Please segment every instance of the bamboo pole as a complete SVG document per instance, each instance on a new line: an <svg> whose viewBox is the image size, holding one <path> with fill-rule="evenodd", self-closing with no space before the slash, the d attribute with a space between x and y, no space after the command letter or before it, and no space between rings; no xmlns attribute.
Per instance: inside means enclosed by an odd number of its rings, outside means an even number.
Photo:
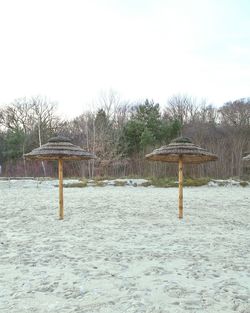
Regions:
<svg viewBox="0 0 250 313"><path fill-rule="evenodd" d="M182 219L183 217L183 158L181 155L179 158L179 218Z"/></svg>
<svg viewBox="0 0 250 313"><path fill-rule="evenodd" d="M63 199L63 161L64 160L60 159L58 161L58 168L59 184L59 219L63 219L64 217Z"/></svg>

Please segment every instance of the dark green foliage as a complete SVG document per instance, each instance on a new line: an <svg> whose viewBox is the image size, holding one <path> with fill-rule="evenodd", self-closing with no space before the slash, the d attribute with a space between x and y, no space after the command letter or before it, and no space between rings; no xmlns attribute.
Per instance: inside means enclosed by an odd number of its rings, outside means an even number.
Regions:
<svg viewBox="0 0 250 313"><path fill-rule="evenodd" d="M19 130L14 130L16 131L9 131L6 133L5 140L3 147L3 153L2 151L3 159L6 160L11 159L15 159L19 158L23 155L24 149L25 135L23 131Z"/></svg>
<svg viewBox="0 0 250 313"><path fill-rule="evenodd" d="M175 138L180 135L181 125L180 121L176 120L170 121L172 120L168 121L165 118L162 122L163 128L163 132L164 136L163 139L163 143L167 144L168 143L174 138Z"/></svg>
<svg viewBox="0 0 250 313"><path fill-rule="evenodd" d="M141 141L140 139L140 146L141 148L145 148L150 145L153 146L154 144L155 138L152 132L147 128L145 128L142 133L140 137Z"/></svg>
<svg viewBox="0 0 250 313"><path fill-rule="evenodd" d="M174 137L179 134L181 126L177 120L171 121L162 118L160 110L159 104L152 101L147 100L142 104L140 104L133 108L133 112L131 118L124 127L120 142L120 146L123 154L128 155L132 155L141 151L144 152L147 147L155 147L155 146L163 143L167 143Z"/></svg>
<svg viewBox="0 0 250 313"><path fill-rule="evenodd" d="M123 133L120 139L121 149L124 154L130 155L134 153L139 152L141 147L140 144L141 140L141 136L144 130L144 126L142 122L134 119L128 121L123 130Z"/></svg>

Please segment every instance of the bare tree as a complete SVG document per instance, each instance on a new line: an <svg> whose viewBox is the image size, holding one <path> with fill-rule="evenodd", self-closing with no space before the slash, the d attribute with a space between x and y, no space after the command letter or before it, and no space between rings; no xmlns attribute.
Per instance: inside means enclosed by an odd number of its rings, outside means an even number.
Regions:
<svg viewBox="0 0 250 313"><path fill-rule="evenodd" d="M41 147L43 143L43 138L46 142L48 138L54 131L55 131L59 120L55 113L57 105L55 102L51 102L48 98L40 96L35 96L30 99L30 103L32 107L33 115L33 119L38 132L38 142ZM44 175L45 177L46 175L46 170L44 162L42 160L42 164Z"/></svg>
<svg viewBox="0 0 250 313"><path fill-rule="evenodd" d="M192 121L197 117L199 109L199 107L197 104L197 100L187 95L184 95L179 94L172 96L168 101L167 105L165 108L164 113L165 117L171 119L175 120L179 120L181 123L183 125Z"/></svg>
<svg viewBox="0 0 250 313"><path fill-rule="evenodd" d="M221 118L221 122L226 125L234 126L239 127L250 127L250 99L242 99L231 102L227 102L219 111Z"/></svg>
<svg viewBox="0 0 250 313"><path fill-rule="evenodd" d="M120 101L120 97L118 93L111 89L110 90L105 92L105 91L100 92L99 98L97 101L98 108L104 110L108 119L113 119L118 107L119 107Z"/></svg>

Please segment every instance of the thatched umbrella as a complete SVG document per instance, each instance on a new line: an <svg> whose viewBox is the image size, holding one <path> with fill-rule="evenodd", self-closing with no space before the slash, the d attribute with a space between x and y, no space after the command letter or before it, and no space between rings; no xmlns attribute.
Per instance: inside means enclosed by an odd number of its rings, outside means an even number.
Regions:
<svg viewBox="0 0 250 313"><path fill-rule="evenodd" d="M40 147L33 150L29 153L23 156L28 159L45 160L58 160L58 165L59 187L59 219L63 219L64 215L63 200L63 160L84 160L95 159L96 157L95 155L84 150L78 146L72 144L68 138L60 136L51 138L48 142Z"/></svg>
<svg viewBox="0 0 250 313"><path fill-rule="evenodd" d="M213 161L217 159L216 155L211 153L200 147L193 144L189 138L180 137L174 140L168 145L155 150L151 153L145 156L149 160L175 163L179 163L179 218L183 218L183 163L192 164L197 164L210 161Z"/></svg>

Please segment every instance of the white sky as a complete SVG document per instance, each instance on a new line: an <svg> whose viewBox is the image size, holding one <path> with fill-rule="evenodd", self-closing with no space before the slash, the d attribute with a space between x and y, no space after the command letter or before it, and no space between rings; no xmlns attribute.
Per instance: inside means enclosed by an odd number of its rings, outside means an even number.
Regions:
<svg viewBox="0 0 250 313"><path fill-rule="evenodd" d="M244 0L108 0L0 0L0 105L7 104L16 98L40 94L59 102L59 112L70 117L81 113L94 103L100 91L113 89L119 93L122 99L134 100L148 98L160 102L163 106L169 97L176 93L186 93L192 96L201 97L216 105L220 105L227 101L250 96L250 1Z"/></svg>

